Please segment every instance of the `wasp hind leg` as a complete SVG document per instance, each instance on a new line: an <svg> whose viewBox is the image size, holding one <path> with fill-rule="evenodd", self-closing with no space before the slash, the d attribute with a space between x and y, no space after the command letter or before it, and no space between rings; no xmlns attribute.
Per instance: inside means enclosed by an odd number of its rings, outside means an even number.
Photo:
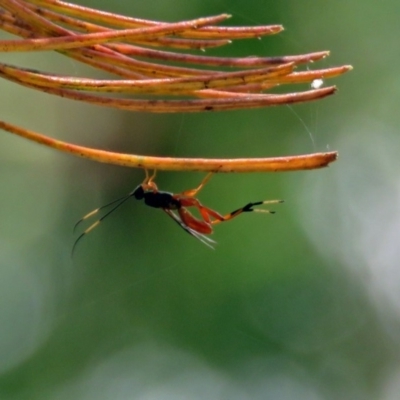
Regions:
<svg viewBox="0 0 400 400"><path fill-rule="evenodd" d="M211 221L211 224L216 224L227 221L231 220L236 217L245 212L258 212L270 214L274 214L276 212L267 209L255 208L253 207L266 204L277 204L285 202L282 200L264 200L266 201L252 202L251 202L245 205L245 206L235 210L230 213L225 215L220 218L216 218L215 220Z"/></svg>

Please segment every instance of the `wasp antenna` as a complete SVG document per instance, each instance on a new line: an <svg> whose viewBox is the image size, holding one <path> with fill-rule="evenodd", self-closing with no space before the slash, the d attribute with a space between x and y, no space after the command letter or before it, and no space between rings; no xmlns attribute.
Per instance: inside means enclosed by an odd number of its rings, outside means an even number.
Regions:
<svg viewBox="0 0 400 400"><path fill-rule="evenodd" d="M75 234L76 229L82 222L96 214L101 210L108 207L117 202L121 201L130 197L131 195L132 197L132 193L131 193L126 196L122 197L111 202L98 208L93 210L84 216L74 225L73 231Z"/></svg>
<svg viewBox="0 0 400 400"><path fill-rule="evenodd" d="M133 192L128 195L119 199L115 200L112 202L93 211L86 216L81 220L83 220L93 215L100 210L117 202L117 201L121 201L103 216L98 220L96 221L91 225L78 237L73 246L73 248L71 254L73 256L77 243L87 234L96 227L107 217L117 209L130 198L133 194Z"/></svg>
<svg viewBox="0 0 400 400"><path fill-rule="evenodd" d="M94 223L81 234L74 243L71 253L71 257L73 257L76 247L78 243L81 239L98 225L99 225L101 221L99 220Z"/></svg>
<svg viewBox="0 0 400 400"><path fill-rule="evenodd" d="M78 221L76 223L73 228L73 233L75 233L76 229L81 223L95 214L101 209L99 208L96 209L90 212L84 216Z"/></svg>

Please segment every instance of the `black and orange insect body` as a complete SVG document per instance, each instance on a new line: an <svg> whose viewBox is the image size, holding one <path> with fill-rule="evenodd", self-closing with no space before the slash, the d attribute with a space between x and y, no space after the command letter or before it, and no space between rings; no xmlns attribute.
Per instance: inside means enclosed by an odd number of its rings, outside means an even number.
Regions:
<svg viewBox="0 0 400 400"><path fill-rule="evenodd" d="M230 220L244 212L261 212L274 214L274 211L252 208L263 204L272 204L281 203L281 200L270 200L266 201L252 202L226 215L222 215L214 210L203 205L195 196L205 185L211 177L212 173L208 174L197 188L189 190L176 194L164 191L160 191L154 181L155 173L150 177L146 170L146 177L144 181L131 192L127 195L90 212L81 219L75 226L75 228L82 222L105 208L117 203L119 203L82 233L75 242L73 251L81 238L95 228L98 224L130 198L134 198L137 200L143 200L145 204L151 207L161 209L188 233L210 247L216 242L204 235L210 235L213 231L213 225ZM196 217L187 209L191 207L195 208L199 211L200 217Z"/></svg>

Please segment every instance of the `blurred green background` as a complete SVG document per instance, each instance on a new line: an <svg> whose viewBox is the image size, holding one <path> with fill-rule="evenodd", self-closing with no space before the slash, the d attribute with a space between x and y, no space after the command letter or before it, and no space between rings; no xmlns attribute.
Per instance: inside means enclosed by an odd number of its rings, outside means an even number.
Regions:
<svg viewBox="0 0 400 400"><path fill-rule="evenodd" d="M399 232L400 228L399 131L400 2L396 1L323 1L218 0L86 1L81 4L148 19L174 21L227 12L232 14L231 25L283 24L287 30L278 36L236 43L226 49L208 50L206 54L243 55L284 55L331 49L331 56L314 67L352 64L356 70L334 81L340 89L337 95L317 103L240 112L175 115L138 114L100 108L45 95L0 80L1 119L71 142L116 151L158 155L218 157L276 156L338 149L341 157L328 170L274 174L236 174L215 176L200 195L202 202L224 213L253 200L283 198L286 204L276 206L277 215L250 214L216 227L214 252L183 232L162 213L131 201L83 240L71 261L72 227L83 214L128 192L144 178L142 172L74 158L0 132L0 222L0 399L76 399L83 400L134 399L271 399L278 400L367 399L398 400L400 389L400 315ZM57 54L21 54L2 54L2 62L83 77L93 71ZM164 172L156 178L160 188L175 192L195 187L205 174Z"/></svg>

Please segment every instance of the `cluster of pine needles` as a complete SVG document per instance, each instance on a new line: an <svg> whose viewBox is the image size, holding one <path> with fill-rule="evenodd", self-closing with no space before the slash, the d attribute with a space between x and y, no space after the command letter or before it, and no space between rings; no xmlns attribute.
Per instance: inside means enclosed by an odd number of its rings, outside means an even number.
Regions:
<svg viewBox="0 0 400 400"><path fill-rule="evenodd" d="M329 55L328 51L297 55L270 57L259 56L239 57L206 56L207 49L228 45L234 40L253 39L276 34L283 30L282 25L232 27L219 25L231 16L227 14L169 23L135 18L97 10L57 0L0 0L0 29L20 38L0 41L0 52L55 51L113 75L115 79L96 79L68 76L0 63L0 76L19 85L69 99L129 111L159 113L177 113L232 110L291 104L321 99L336 92L335 85L319 88L303 85L304 90L277 94L270 91L278 86L311 83L316 80L325 80L342 74L352 69L349 65L319 69L296 69L303 64L309 66ZM0 128L52 148L96 161L155 170L188 170L226 172L277 171L320 168L337 159L337 152L318 153L287 157L225 159L154 157L142 155L116 153L80 146L37 133L0 120Z"/></svg>

